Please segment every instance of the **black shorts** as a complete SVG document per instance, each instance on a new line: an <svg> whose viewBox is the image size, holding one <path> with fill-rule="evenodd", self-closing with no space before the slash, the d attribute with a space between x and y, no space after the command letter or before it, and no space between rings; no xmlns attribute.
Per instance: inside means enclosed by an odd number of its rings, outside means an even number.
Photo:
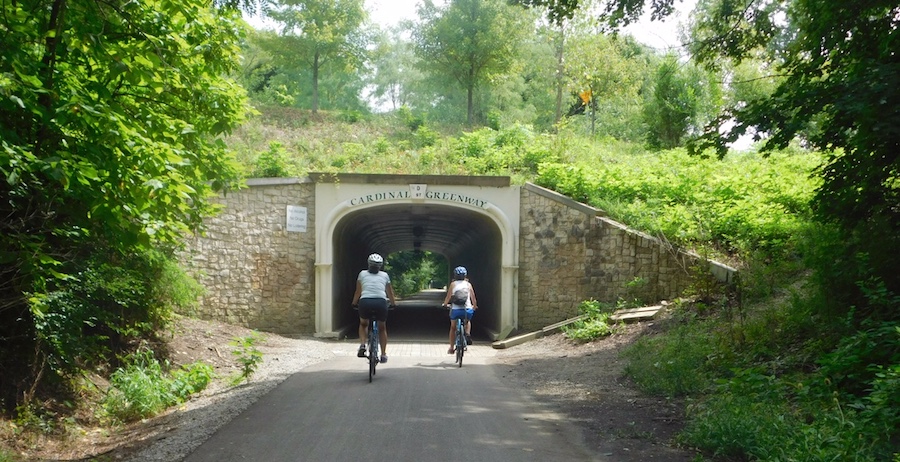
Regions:
<svg viewBox="0 0 900 462"><path fill-rule="evenodd" d="M386 299L378 298L361 298L358 302L359 317L365 319L370 319L373 312L377 321L386 321L388 312L388 303Z"/></svg>

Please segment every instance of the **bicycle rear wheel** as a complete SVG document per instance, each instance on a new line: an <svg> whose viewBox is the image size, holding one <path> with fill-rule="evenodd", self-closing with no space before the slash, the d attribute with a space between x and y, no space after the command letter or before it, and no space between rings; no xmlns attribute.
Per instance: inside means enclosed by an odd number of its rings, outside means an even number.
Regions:
<svg viewBox="0 0 900 462"><path fill-rule="evenodd" d="M466 345L463 324L458 320L456 336L456 361L461 369L463 362L463 358Z"/></svg>
<svg viewBox="0 0 900 462"><path fill-rule="evenodd" d="M369 371L369 381L371 383L376 372L376 366L379 360L378 353L378 339L377 333L373 326L376 321L372 320L370 323L368 345L369 355L368 353Z"/></svg>

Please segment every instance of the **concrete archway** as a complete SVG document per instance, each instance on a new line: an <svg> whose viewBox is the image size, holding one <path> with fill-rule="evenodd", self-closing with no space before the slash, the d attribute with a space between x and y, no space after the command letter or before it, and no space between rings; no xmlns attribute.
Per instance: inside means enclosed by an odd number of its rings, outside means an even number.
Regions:
<svg viewBox="0 0 900 462"><path fill-rule="evenodd" d="M480 308L479 325L495 338L515 327L517 322L516 296L519 192L505 177L478 177L410 176L394 177L358 175L322 176L315 177L316 187L316 333L320 336L339 336L342 330L355 325L355 318L349 308L357 273L365 266L365 257L374 251L384 255L403 250L425 250L444 255L451 267L462 264L470 268L471 278L477 289Z"/></svg>

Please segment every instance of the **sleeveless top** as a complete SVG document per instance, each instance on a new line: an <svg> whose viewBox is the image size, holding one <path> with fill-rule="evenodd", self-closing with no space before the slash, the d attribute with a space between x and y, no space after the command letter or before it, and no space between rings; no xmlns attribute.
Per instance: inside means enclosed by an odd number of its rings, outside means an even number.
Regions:
<svg viewBox="0 0 900 462"><path fill-rule="evenodd" d="M463 280L455 280L451 282L451 283L448 289L451 294L452 294L457 285L461 283L469 285L469 297L466 302L464 307L460 305L453 304L451 300L451 304L454 309L469 309L473 308L471 297L472 288L471 284L467 281Z"/></svg>
<svg viewBox="0 0 900 462"><path fill-rule="evenodd" d="M360 298L375 298L388 299L385 288L390 282L390 278L386 272L380 271L374 274L369 272L368 270L362 270L358 276L358 280L361 284L361 289L362 287Z"/></svg>

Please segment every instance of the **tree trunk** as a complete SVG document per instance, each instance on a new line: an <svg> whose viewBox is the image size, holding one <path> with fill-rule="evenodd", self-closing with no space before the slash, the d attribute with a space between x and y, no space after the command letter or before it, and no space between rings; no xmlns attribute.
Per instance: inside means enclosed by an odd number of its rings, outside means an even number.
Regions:
<svg viewBox="0 0 900 462"><path fill-rule="evenodd" d="M472 126L474 118L474 103L473 99L474 93L474 85L470 84L467 90L467 125Z"/></svg>
<svg viewBox="0 0 900 462"><path fill-rule="evenodd" d="M558 42L557 45L557 54L556 99L555 122L557 125L560 121L562 116L564 69L564 43L565 41L564 26L560 25Z"/></svg>
<svg viewBox="0 0 900 462"><path fill-rule="evenodd" d="M44 55L42 61L43 65L42 78L43 87L47 90L38 97L38 103L48 116L53 113L54 96L54 78L58 47L62 36L63 24L63 17L66 7L66 0L55 0L52 6L47 31L53 31L54 34L46 34ZM41 122L35 142L34 152L40 157L43 153L45 144L49 137L47 122Z"/></svg>
<svg viewBox="0 0 900 462"><path fill-rule="evenodd" d="M319 75L320 58L320 54L317 50L314 55L312 83L312 97L311 110L312 114L316 115L319 107L318 77Z"/></svg>

